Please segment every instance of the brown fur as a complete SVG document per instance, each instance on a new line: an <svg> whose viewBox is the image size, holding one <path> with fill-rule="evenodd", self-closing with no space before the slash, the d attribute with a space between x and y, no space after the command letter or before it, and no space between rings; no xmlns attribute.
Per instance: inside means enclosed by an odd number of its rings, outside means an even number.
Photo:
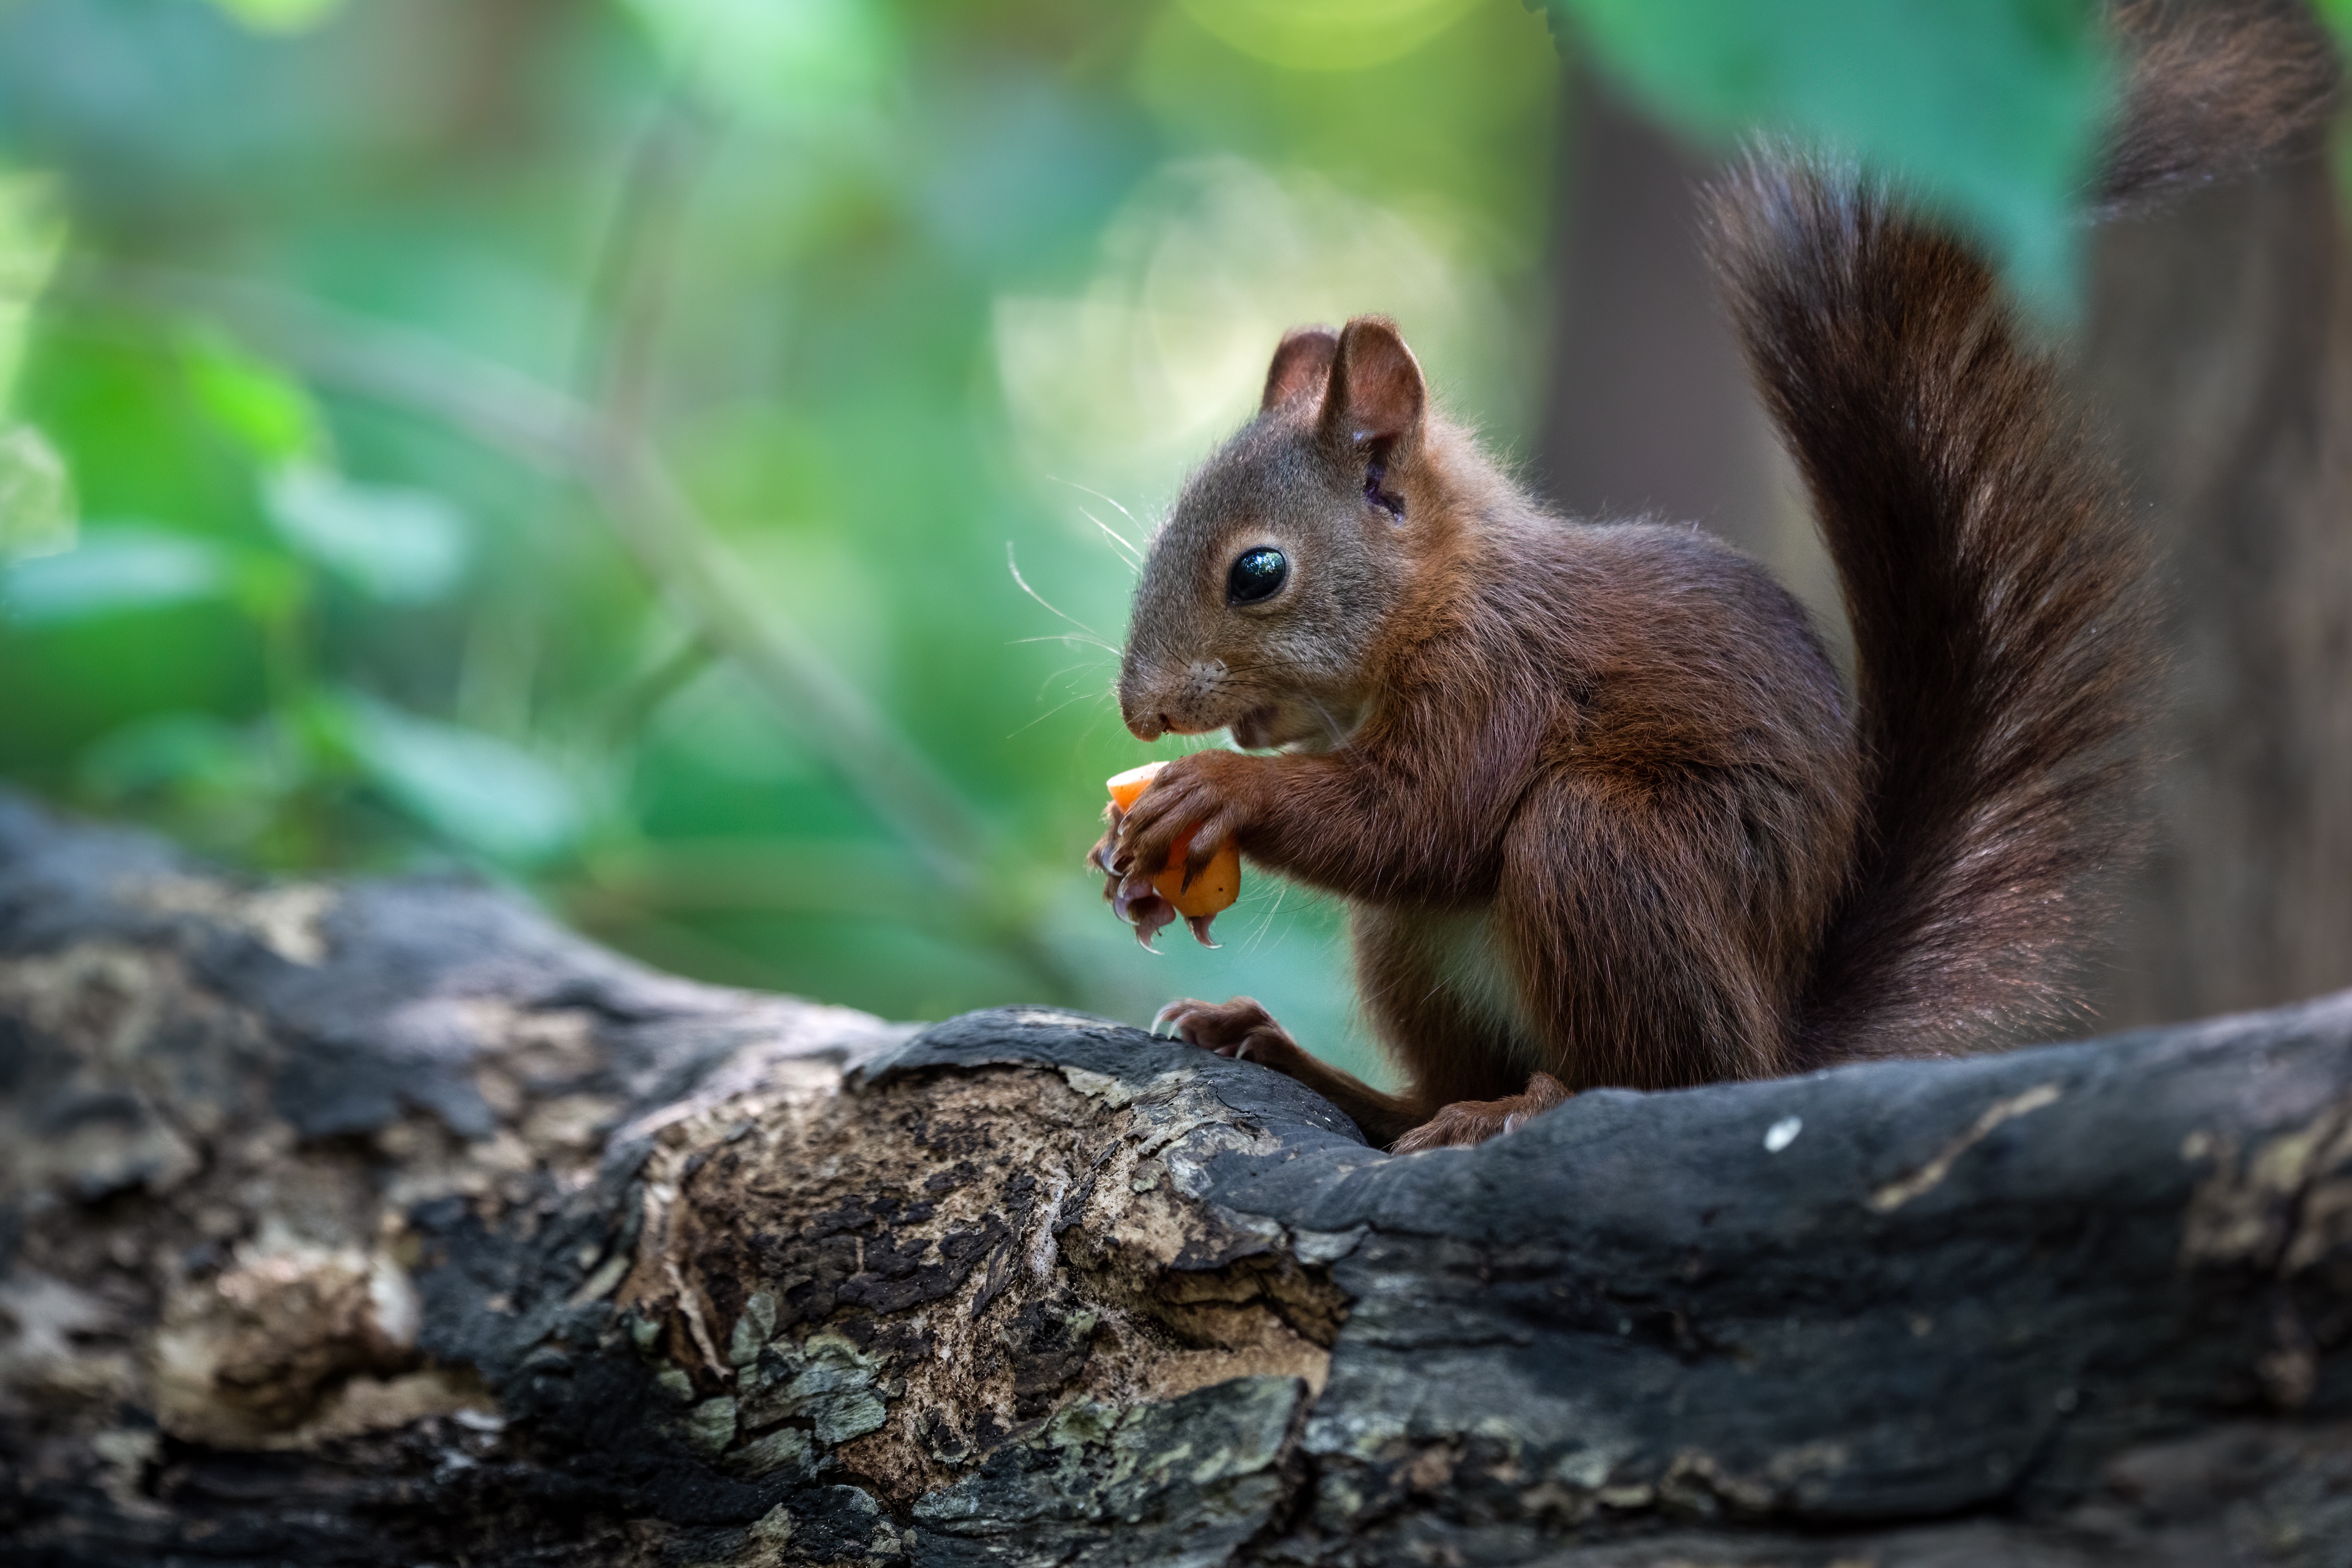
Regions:
<svg viewBox="0 0 2352 1568"><path fill-rule="evenodd" d="M1253 1002L1176 1003L1165 1016L1196 1043L1265 1061L1332 1098L1378 1143L1473 1143L1586 1086L1663 1088L1882 1055L1983 1047L2068 1014L2070 966L2099 924L2088 874L2123 859L2133 842L2125 750L2151 668L2144 576L2115 476L2060 395L2054 363L2022 340L1982 262L1862 178L1790 157L1758 157L1709 195L1713 255L1767 403L1801 466L1845 593L1860 667L1852 709L1801 607L1755 565L1689 526L1571 523L1546 514L1455 426L1428 411L1422 372L1388 321L1294 331L1275 356L1261 413L1188 483L1146 562L1119 682L1123 714L1139 737L1225 728L1272 757L1208 750L1176 761L1097 850L1133 893L1187 827L1196 865L1234 835L1251 860L1349 901L1363 1006L1409 1086L1389 1096L1312 1058ZM2128 98L2140 120L2118 144L2102 201L2240 164L2318 110L2308 71L2239 47L2183 51L2156 30ZM1263 602L1228 602L1229 564L1258 547L1283 550L1290 577Z"/></svg>

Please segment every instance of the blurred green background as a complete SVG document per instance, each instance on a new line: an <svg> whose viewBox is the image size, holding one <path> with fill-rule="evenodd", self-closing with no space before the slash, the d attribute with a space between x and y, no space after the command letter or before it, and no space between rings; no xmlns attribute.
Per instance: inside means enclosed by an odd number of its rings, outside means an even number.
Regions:
<svg viewBox="0 0 2352 1568"><path fill-rule="evenodd" d="M1337 921L1323 901L1255 877L1214 952L1139 953L1081 866L1108 774L1145 758L1108 698L1134 553L1187 465L1245 415L1282 329L1378 309L1402 319L1446 402L1507 452L1526 450L1539 412L1562 65L1543 14L1488 0L0 0L0 775L87 811L156 823L204 852L270 872L468 866L512 882L593 936L669 969L921 1019L1011 999L1060 1000L1139 1020L1172 994L1254 992L1328 1055L1372 1071L1350 1013ZM2064 308L2072 262L2063 210L2107 82L2092 7L2076 0L1893 7L1862 0L1773 0L1750 6L1577 0L1558 21L1681 122L1720 134L1759 120L1838 135L1916 172L1975 220L2027 295Z"/></svg>
<svg viewBox="0 0 2352 1568"><path fill-rule="evenodd" d="M1108 698L1135 547L1186 465L1244 416L1283 328L1379 308L1402 316L1452 402L1514 443L1538 370L1513 320L1534 307L1559 63L1541 18L1514 3L1421 0L1265 10L1239 2L569 4L562 0L29 0L0 6L0 215L16 551L0 635L0 772L83 810L157 823L204 852L270 871L474 865L518 883L583 930L667 968L920 1018L1017 998L1064 1000L1139 1019L1174 993L1255 991L1321 1045L1351 1038L1338 926L1321 902L1256 877L1210 954L1176 933L1159 959L1139 952L1081 867L1108 774L1144 758Z"/></svg>

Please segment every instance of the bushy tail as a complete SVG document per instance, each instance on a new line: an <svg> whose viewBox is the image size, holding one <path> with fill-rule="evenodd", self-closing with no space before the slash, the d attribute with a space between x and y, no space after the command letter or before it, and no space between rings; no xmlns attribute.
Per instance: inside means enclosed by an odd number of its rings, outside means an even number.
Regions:
<svg viewBox="0 0 2352 1568"><path fill-rule="evenodd" d="M1857 653L1858 731L1869 768L1863 852L1799 1010L1796 1065L1967 1048L2074 1016L2075 966L2104 915L2095 875L2127 859L2137 839L2128 745L2150 699L2156 660L2147 578L2116 473L2063 394L2056 363L2024 337L1978 252L1908 210L1881 184L1827 162L1759 154L1711 193L1713 256L1764 400L1801 469L1843 589ZM2242 169L2320 122L2333 92L2333 56L2306 18L2268 8L2223 16L2135 4L2115 16L2131 55L2121 128L2091 202L2115 211L2158 191Z"/></svg>

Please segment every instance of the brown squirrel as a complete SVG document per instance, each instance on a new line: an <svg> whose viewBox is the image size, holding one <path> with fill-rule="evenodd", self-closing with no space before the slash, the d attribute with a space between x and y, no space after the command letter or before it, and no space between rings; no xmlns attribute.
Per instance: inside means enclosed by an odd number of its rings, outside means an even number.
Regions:
<svg viewBox="0 0 2352 1568"><path fill-rule="evenodd" d="M1187 1041L1276 1068L1333 1101L1376 1143L1404 1150L1482 1141L1590 1086L1655 1089L1990 1044L2076 1013L2070 977L2103 913L2091 875L2125 859L2136 838L2128 751L2156 668L2147 579L2116 475L2062 393L2058 364L2021 329L1979 255L1878 183L1823 160L1759 153L1706 193L1710 252L1764 401L1801 468L1840 580L1855 644L1858 689L1852 703L1802 607L1758 566L1690 526L1572 522L1549 514L1431 403L1422 371L1391 322L1374 316L1289 332L1273 355L1259 414L1192 476L1150 548L1118 684L1123 718L1139 738L1222 730L1264 756L1208 749L1174 760L1089 855L1132 903L1187 828L1192 868L1234 837L1249 859L1347 901L1362 1005L1407 1085L1390 1095L1317 1060L1251 999L1174 1002L1161 1016ZM2132 5L2115 17L2129 52L2126 94L2094 210L2241 167L2323 120L2335 84L2332 53L2306 21L2273 6L2227 15Z"/></svg>

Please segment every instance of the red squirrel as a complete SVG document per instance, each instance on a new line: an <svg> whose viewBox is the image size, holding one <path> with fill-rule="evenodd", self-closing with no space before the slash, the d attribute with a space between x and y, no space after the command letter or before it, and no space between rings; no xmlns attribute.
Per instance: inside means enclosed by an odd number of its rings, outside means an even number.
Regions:
<svg viewBox="0 0 2352 1568"><path fill-rule="evenodd" d="M1706 193L1709 251L1763 400L1798 465L1839 576L1858 664L1851 698L1803 608L1757 565L1688 524L1570 521L1548 512L1431 401L1423 371L1392 323L1377 316L1289 332L1274 353L1258 414L1190 478L1150 547L1118 683L1122 718L1139 739L1228 729L1237 747L1176 758L1088 857L1132 901L1188 828L1194 869L1231 838L1255 863L1346 900L1362 1007L1405 1084L1387 1094L1308 1054L1253 999L1174 1002L1161 1016L1186 1041L1277 1069L1332 1101L1375 1143L1402 1151L1480 1142L1590 1086L1654 1089L1785 1073L1859 1059L1978 1049L2076 1015L2074 975L2104 913L2095 874L2126 860L2137 838L2129 750L2157 667L2147 576L2116 473L2062 392L2060 364L2020 326L1979 254L1880 183L1817 157L1757 153ZM2323 120L2336 78L2325 40L2276 7L2226 16L2128 7L2116 16L2128 52L2124 108L2092 205L2114 212L2158 189L2238 169Z"/></svg>

